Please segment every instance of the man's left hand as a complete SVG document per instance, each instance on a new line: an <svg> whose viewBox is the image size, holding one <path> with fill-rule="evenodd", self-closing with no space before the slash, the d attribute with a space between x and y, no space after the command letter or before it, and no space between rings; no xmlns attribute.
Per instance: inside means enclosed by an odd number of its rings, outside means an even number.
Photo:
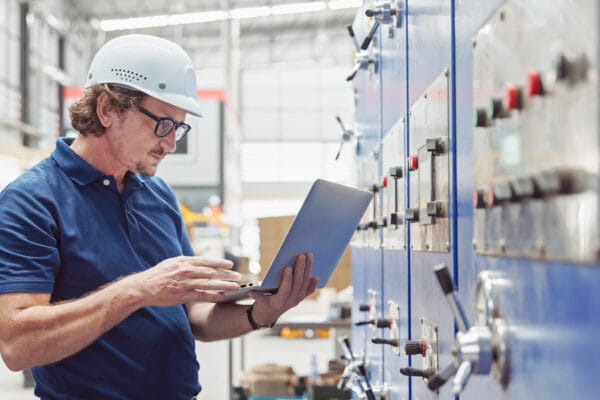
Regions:
<svg viewBox="0 0 600 400"><path fill-rule="evenodd" d="M285 267L283 271L282 278L277 293L272 295L267 295L257 292L251 292L250 295L255 301L252 315L255 321L261 326L266 326L276 321L281 314L295 306L308 296L314 292L318 281L318 277L311 277L312 260L312 254L301 254L296 257L294 267Z"/></svg>

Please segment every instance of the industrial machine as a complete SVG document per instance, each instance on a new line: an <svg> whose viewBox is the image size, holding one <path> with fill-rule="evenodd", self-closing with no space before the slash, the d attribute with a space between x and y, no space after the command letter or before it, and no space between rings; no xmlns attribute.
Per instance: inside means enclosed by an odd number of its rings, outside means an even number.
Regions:
<svg viewBox="0 0 600 400"><path fill-rule="evenodd" d="M365 0L348 31L356 54L347 79L354 89L355 111L351 140L355 141L357 185L373 192L373 201L352 239L354 300L352 336L344 343L349 357L343 386L352 388L355 399L594 399L599 394L600 350L600 248L599 215L600 121L599 94L600 4L594 0L544 0L380 1Z"/></svg>

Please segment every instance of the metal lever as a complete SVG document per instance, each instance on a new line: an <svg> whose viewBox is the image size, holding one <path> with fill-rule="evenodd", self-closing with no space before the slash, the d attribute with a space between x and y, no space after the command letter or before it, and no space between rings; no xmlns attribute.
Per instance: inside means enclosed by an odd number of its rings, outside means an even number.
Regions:
<svg viewBox="0 0 600 400"><path fill-rule="evenodd" d="M354 326L370 325L374 325L378 328L390 328L392 324L392 321L388 319L380 318L376 318L378 319L374 319L356 322Z"/></svg>
<svg viewBox="0 0 600 400"><path fill-rule="evenodd" d="M362 65L361 63L357 62L354 66L351 72L346 79L346 81L350 81L353 80L358 71L361 69Z"/></svg>
<svg viewBox="0 0 600 400"><path fill-rule="evenodd" d="M400 369L400 373L405 376L414 376L419 377L430 378L435 372L433 368L422 369L411 367L404 367Z"/></svg>
<svg viewBox="0 0 600 400"><path fill-rule="evenodd" d="M337 161L339 157L344 144L349 141L353 138L355 134L354 133L351 129L346 129L340 117L338 116L335 117L339 124L342 130L342 138L340 146L336 155L335 160Z"/></svg>
<svg viewBox="0 0 600 400"><path fill-rule="evenodd" d="M455 364L451 364L443 370L429 379L427 386L432 391L437 391L440 387L444 385L449 378L454 375L458 368Z"/></svg>
<svg viewBox="0 0 600 400"><path fill-rule="evenodd" d="M496 377L503 386L508 383L510 367L510 340L506 321L498 317L484 318L482 323L471 326L466 318L448 270L443 263L434 268L435 273L438 280L453 313L460 332L456 333L455 347L453 351L455 360L453 364L431 378L428 383L429 389L434 391L438 389L454 374L452 390L456 395L463 390L472 374L487 375L493 370Z"/></svg>
<svg viewBox="0 0 600 400"><path fill-rule="evenodd" d="M442 290L451 309L459 329L461 332L465 332L471 327L465 315L464 311L456 293L453 282L446 264L440 264L434 267L434 271Z"/></svg>
<svg viewBox="0 0 600 400"><path fill-rule="evenodd" d="M399 340L397 339L390 339L374 337L370 339L373 344L385 344L390 345L394 347L399 347Z"/></svg>
<svg viewBox="0 0 600 400"><path fill-rule="evenodd" d="M468 381L473 371L473 363L468 361L463 361L458 368L458 369L453 380L452 390L454 393L458 393L462 392Z"/></svg>
<svg viewBox="0 0 600 400"><path fill-rule="evenodd" d="M356 51L359 51L359 45L354 32L352 25L348 25L346 28L353 42Z"/></svg>
<svg viewBox="0 0 600 400"><path fill-rule="evenodd" d="M349 361L338 384L338 388L343 389L348 385L354 393L358 393L361 398L366 398L369 400L376 400L367 377L365 365L363 361L357 360L352 351L348 337L342 337L339 341L345 355L345 358ZM357 382L353 383L353 378Z"/></svg>
<svg viewBox="0 0 600 400"><path fill-rule="evenodd" d="M380 25L379 21L375 21L368 34L363 41L360 48L362 50L367 50L376 32Z"/></svg>

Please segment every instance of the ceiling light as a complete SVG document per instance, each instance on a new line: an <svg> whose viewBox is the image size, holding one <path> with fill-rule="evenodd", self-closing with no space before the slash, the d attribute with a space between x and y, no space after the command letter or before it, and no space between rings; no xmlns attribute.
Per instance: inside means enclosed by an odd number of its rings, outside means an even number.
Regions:
<svg viewBox="0 0 600 400"><path fill-rule="evenodd" d="M233 9L230 12L230 17L233 19L242 19L262 17L271 16L271 7L267 6L262 7L253 7Z"/></svg>
<svg viewBox="0 0 600 400"><path fill-rule="evenodd" d="M103 20L99 21L100 29L104 31L126 30L189 24L204 23L222 21L229 19L246 19L262 17L297 14L323 11L328 9L333 10L352 8L357 8L361 6L361 0L330 0L329 2L321 1L294 3L270 6L238 8L227 11L218 10L202 12L152 16L118 19Z"/></svg>
<svg viewBox="0 0 600 400"><path fill-rule="evenodd" d="M362 0L330 0L328 3L328 8L332 10L344 9L351 8L357 8L361 6L362 4Z"/></svg>
<svg viewBox="0 0 600 400"><path fill-rule="evenodd" d="M318 1L316 2L298 3L294 3L279 5L272 6L272 15L283 15L303 13L310 12L315 12L325 10L326 6L325 2Z"/></svg>

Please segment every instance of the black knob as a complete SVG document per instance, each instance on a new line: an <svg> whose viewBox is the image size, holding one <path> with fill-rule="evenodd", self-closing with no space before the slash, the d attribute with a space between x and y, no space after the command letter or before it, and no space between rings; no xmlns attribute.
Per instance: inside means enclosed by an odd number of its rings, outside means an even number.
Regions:
<svg viewBox="0 0 600 400"><path fill-rule="evenodd" d="M385 344L390 345L394 347L399 347L399 343L398 339L391 339L379 338L375 337L371 339L371 342L375 344Z"/></svg>
<svg viewBox="0 0 600 400"><path fill-rule="evenodd" d="M436 391L447 382L447 378L445 378L439 374L437 374L430 378L427 385L430 390L432 391Z"/></svg>
<svg viewBox="0 0 600 400"><path fill-rule="evenodd" d="M453 282L448 269L445 264L438 264L434 269L435 274L441 287L444 294L446 295L450 294L454 291L454 287Z"/></svg>
<svg viewBox="0 0 600 400"><path fill-rule="evenodd" d="M417 222L419 219L419 209L417 208L407 208L405 213L406 219L409 222Z"/></svg>
<svg viewBox="0 0 600 400"><path fill-rule="evenodd" d="M368 17L372 17L376 14L375 10L371 9L366 9L365 11L365 15Z"/></svg>
<svg viewBox="0 0 600 400"><path fill-rule="evenodd" d="M515 199L516 200L523 200L538 197L538 193L537 193L533 178L529 177L521 177L515 179L511 181L511 185Z"/></svg>
<svg viewBox="0 0 600 400"><path fill-rule="evenodd" d="M405 342L404 347L405 351L407 355L424 355L424 344L422 341L414 340L409 340Z"/></svg>
<svg viewBox="0 0 600 400"><path fill-rule="evenodd" d="M431 217L439 217L443 216L443 205L441 201L430 201L432 202L428 202L426 207L427 215Z"/></svg>
<svg viewBox="0 0 600 400"><path fill-rule="evenodd" d="M374 192L372 193L376 193L378 192L380 187L379 186L378 184L374 184L370 187L370 191Z"/></svg>
<svg viewBox="0 0 600 400"><path fill-rule="evenodd" d="M502 99L500 98L491 98L489 101L488 106L487 115L489 119L503 118L503 110Z"/></svg>
<svg viewBox="0 0 600 400"><path fill-rule="evenodd" d="M442 144L442 140L439 138L430 138L426 139L426 147L427 151L434 153L441 153L443 150Z"/></svg>
<svg viewBox="0 0 600 400"><path fill-rule="evenodd" d="M403 176L403 168L400 166L396 166L394 167L390 167L389 171L389 175L395 178L402 178Z"/></svg>
<svg viewBox="0 0 600 400"><path fill-rule="evenodd" d="M377 328L391 328L392 322L392 320L383 318L379 318L375 320L374 324L375 324Z"/></svg>
<svg viewBox="0 0 600 400"><path fill-rule="evenodd" d="M512 186L510 181L502 181L500 182L496 182L492 184L492 188L494 197L494 204L505 202L514 201L515 197Z"/></svg>
<svg viewBox="0 0 600 400"><path fill-rule="evenodd" d="M348 32L351 37L355 37L355 35L352 25L349 25L346 27Z"/></svg>
<svg viewBox="0 0 600 400"><path fill-rule="evenodd" d="M563 54L559 54L556 58L555 63L555 67L556 79L559 80L566 80L569 75L569 69L570 63L567 59Z"/></svg>
<svg viewBox="0 0 600 400"><path fill-rule="evenodd" d="M359 311L363 312L367 312L370 311L370 305L368 304L360 304L359 307Z"/></svg>
<svg viewBox="0 0 600 400"><path fill-rule="evenodd" d="M485 201L485 197L486 193L484 189L477 189L473 191L473 198L472 196L473 207L478 209L485 208L486 204Z"/></svg>
<svg viewBox="0 0 600 400"><path fill-rule="evenodd" d="M414 376L428 378L432 376L435 373L433 369L434 368L420 369L412 367L404 367L400 369L400 373L403 375L408 376Z"/></svg>
<svg viewBox="0 0 600 400"><path fill-rule="evenodd" d="M368 228L370 228L374 230L376 230L378 228L378 224L376 220L374 221L370 221L368 224Z"/></svg>
<svg viewBox="0 0 600 400"><path fill-rule="evenodd" d="M487 125L487 113L485 109L481 108L475 108L473 111L473 125L476 127L486 127Z"/></svg>

